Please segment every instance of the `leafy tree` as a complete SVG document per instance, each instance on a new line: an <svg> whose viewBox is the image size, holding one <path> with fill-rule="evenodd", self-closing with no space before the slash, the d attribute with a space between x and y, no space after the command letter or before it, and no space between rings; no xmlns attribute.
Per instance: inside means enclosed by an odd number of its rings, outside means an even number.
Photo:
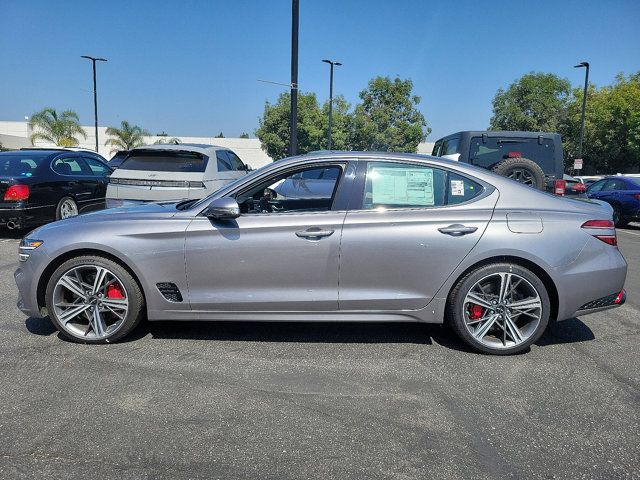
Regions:
<svg viewBox="0 0 640 480"><path fill-rule="evenodd" d="M281 93L274 105L266 101L263 117L259 119L259 127L255 132L256 136L261 140L263 149L275 160L286 157L288 153L290 130L290 93ZM319 107L315 94L300 92L298 96L298 153L305 153L319 149L323 138L322 119L322 113Z"/></svg>
<svg viewBox="0 0 640 480"><path fill-rule="evenodd" d="M110 127L106 129L106 134L112 137L105 142L106 145L110 145L114 147L111 151L112 153L119 150L128 150L145 144L143 136L150 136L149 132L136 125L132 125L127 121L122 121L120 128Z"/></svg>
<svg viewBox="0 0 640 480"><path fill-rule="evenodd" d="M332 125L332 144L331 148L334 150L352 150L354 119L350 104L340 95L333 98ZM326 101L322 107L321 118L321 125L323 136L320 144L317 149L323 148L328 148L329 101Z"/></svg>
<svg viewBox="0 0 640 480"><path fill-rule="evenodd" d="M29 123L29 125L33 132L30 139L33 146L37 140L41 140L52 143L58 146L67 147L77 146L79 142L76 136L86 137L86 133L79 123L79 118L76 112L69 110L65 110L59 114L55 109L48 107L41 111L33 114Z"/></svg>
<svg viewBox="0 0 640 480"><path fill-rule="evenodd" d="M241 133L239 138L246 139L250 138L248 133L244 132L242 133Z"/></svg>
<svg viewBox="0 0 640 480"><path fill-rule="evenodd" d="M557 75L549 73L536 73L532 72L524 75L513 83L505 90L499 88L493 100L493 115L490 121L490 130L516 130L557 132L565 117L571 94L571 85L567 79L561 79Z"/></svg>
<svg viewBox="0 0 640 480"><path fill-rule="evenodd" d="M225 137L222 131L219 134L214 137L215 138L225 138Z"/></svg>
<svg viewBox="0 0 640 480"><path fill-rule="evenodd" d="M420 97L412 94L413 84L411 80L393 79L378 76L369 82L368 87L360 92L361 103L355 107L352 147L357 150L369 150L411 152L415 152L419 143L425 139L432 129L426 128L427 123L422 113L416 108L420 101Z"/></svg>
<svg viewBox="0 0 640 480"><path fill-rule="evenodd" d="M640 72L625 77L622 73L617 76L613 85L598 89L591 84L588 89L583 152L585 170L594 173L627 173L632 169L640 167ZM577 87L573 93L574 98L569 107L566 121L561 129L564 141L565 159L569 165L577 153L580 131L581 111L583 90Z"/></svg>

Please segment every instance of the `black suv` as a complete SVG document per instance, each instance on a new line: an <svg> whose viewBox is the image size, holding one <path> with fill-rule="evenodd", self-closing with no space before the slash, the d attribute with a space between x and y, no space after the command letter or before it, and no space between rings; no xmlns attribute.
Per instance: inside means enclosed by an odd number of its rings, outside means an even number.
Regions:
<svg viewBox="0 0 640 480"><path fill-rule="evenodd" d="M434 156L445 157L489 169L499 174L543 190L549 190L556 194L564 195L566 185L563 179L564 168L561 136L556 133L509 131L462 131L443 138L436 142L432 153Z"/></svg>

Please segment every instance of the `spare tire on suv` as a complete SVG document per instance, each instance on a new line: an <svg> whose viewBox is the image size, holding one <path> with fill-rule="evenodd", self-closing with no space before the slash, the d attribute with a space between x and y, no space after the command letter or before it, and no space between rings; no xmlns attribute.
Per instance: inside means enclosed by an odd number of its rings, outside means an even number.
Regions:
<svg viewBox="0 0 640 480"><path fill-rule="evenodd" d="M510 178L519 182L541 190L546 190L546 181L544 172L538 164L531 160L519 157L508 158L500 162L493 166L492 171L500 175Z"/></svg>

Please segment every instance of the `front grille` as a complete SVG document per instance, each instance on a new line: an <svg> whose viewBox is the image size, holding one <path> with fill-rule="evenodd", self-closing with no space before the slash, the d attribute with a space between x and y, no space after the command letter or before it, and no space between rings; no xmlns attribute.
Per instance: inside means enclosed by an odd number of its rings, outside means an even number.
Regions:
<svg viewBox="0 0 640 480"><path fill-rule="evenodd" d="M581 306L579 310L585 310L615 305L615 301L618 296L617 292L613 294L591 301Z"/></svg>
<svg viewBox="0 0 640 480"><path fill-rule="evenodd" d="M182 302L183 298L180 291L177 286L173 283L167 282L156 283L157 288L160 292L168 301L175 302Z"/></svg>

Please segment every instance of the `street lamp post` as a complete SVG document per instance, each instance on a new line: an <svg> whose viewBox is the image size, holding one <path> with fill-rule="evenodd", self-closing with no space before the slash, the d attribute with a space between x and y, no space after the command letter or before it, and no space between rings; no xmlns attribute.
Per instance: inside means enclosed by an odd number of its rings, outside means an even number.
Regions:
<svg viewBox="0 0 640 480"><path fill-rule="evenodd" d="M321 61L330 65L330 92L329 113L328 136L328 150L331 150L332 146L332 117L333 95L333 80L334 66L339 66L343 65L339 62L335 62L327 59Z"/></svg>
<svg viewBox="0 0 640 480"><path fill-rule="evenodd" d="M95 133L95 149L98 153L98 147L99 143L98 138L98 124L97 101L97 97L96 74L96 61L101 61L106 62L107 60L103 58L97 58L85 55L80 58L85 58L92 61L93 73L93 83L94 105L94 111Z"/></svg>
<svg viewBox="0 0 640 480"><path fill-rule="evenodd" d="M584 89L582 103L581 125L580 136L577 158L582 158L582 151L584 138L585 122L585 118L586 104L588 84L589 70L589 62L582 62L574 66L574 68L585 68L585 76Z"/></svg>
<svg viewBox="0 0 640 480"><path fill-rule="evenodd" d="M297 111L298 89L298 41L299 19L299 0L292 0L292 25L291 58L291 82L290 128L290 146L289 151L291 157L297 155Z"/></svg>

